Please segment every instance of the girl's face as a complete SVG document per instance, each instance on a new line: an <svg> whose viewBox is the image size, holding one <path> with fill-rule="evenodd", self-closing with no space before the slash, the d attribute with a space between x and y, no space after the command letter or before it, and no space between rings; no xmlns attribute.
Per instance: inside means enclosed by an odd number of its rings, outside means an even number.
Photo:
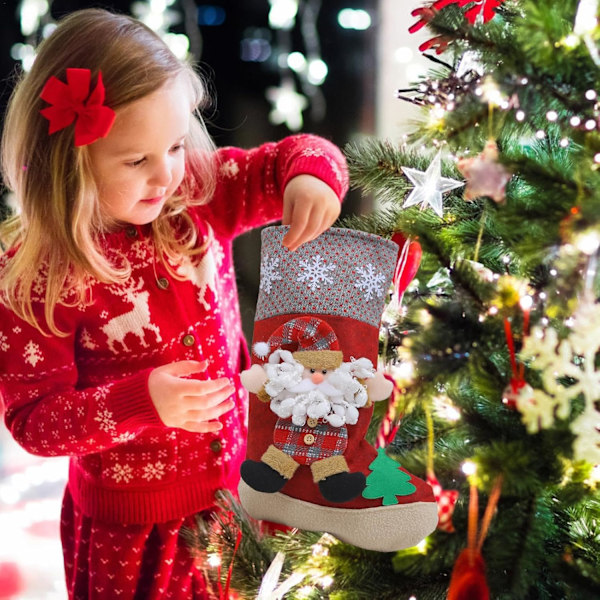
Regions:
<svg viewBox="0 0 600 600"><path fill-rule="evenodd" d="M157 218L165 202L175 191L181 183L184 173L184 140L189 130L191 114L191 97L189 88L182 76L167 82L156 91L115 111L116 117L112 128L107 136L98 140L89 146L92 169L99 192L99 199L104 212L118 222L137 225L147 224Z"/></svg>

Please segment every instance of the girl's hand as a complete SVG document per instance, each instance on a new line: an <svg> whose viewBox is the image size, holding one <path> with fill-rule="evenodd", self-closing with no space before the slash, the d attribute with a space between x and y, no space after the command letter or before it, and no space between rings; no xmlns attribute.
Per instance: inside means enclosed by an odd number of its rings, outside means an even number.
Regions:
<svg viewBox="0 0 600 600"><path fill-rule="evenodd" d="M157 367L150 374L148 380L149 394L161 420L167 427L177 427L192 432L203 433L219 431L224 426L216 419L233 408L235 404L233 400L228 399L236 390L227 378L201 381L187 378L185 376L204 371L207 365L207 361L184 360Z"/></svg>
<svg viewBox="0 0 600 600"><path fill-rule="evenodd" d="M311 175L303 174L292 178L285 187L283 199L283 212L282 225L290 225L290 229L283 238L283 245L294 251L301 245L315 238L332 225L339 216L341 209L340 202L334 190L321 180Z"/></svg>

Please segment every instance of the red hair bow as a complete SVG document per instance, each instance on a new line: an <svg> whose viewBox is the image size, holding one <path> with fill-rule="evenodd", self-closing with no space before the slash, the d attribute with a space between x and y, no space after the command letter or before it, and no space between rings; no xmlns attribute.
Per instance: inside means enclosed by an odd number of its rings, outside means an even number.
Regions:
<svg viewBox="0 0 600 600"><path fill-rule="evenodd" d="M97 84L94 90L90 93L91 72L89 69L67 68L66 73L67 84L53 76L48 79L40 95L41 99L52 105L39 111L49 122L49 135L65 128L75 121L75 146L79 147L90 144L108 134L113 124L115 117L115 113L111 108L104 106L105 90L102 80L101 72L98 73Z"/></svg>

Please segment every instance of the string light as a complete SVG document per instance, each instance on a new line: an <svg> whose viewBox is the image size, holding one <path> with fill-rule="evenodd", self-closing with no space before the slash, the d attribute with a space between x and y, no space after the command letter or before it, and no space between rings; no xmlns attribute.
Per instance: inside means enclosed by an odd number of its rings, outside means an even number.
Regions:
<svg viewBox="0 0 600 600"><path fill-rule="evenodd" d="M222 561L221 562L221 558L218 554L214 553L212 553L208 555L207 561L210 566L214 568L216 568L220 566Z"/></svg>
<svg viewBox="0 0 600 600"><path fill-rule="evenodd" d="M600 238L597 232L589 230L583 233L578 236L575 244L578 250L588 255L592 255L597 251L600 246Z"/></svg>
<svg viewBox="0 0 600 600"><path fill-rule="evenodd" d="M334 578L329 575L325 575L317 579L317 583L323 588L326 589L330 587L333 583L333 579Z"/></svg>
<svg viewBox="0 0 600 600"><path fill-rule="evenodd" d="M467 476L471 476L475 474L477 471L477 466L474 462L467 460L461 465L461 469L463 473Z"/></svg>
<svg viewBox="0 0 600 600"><path fill-rule="evenodd" d="M368 12L361 9L354 9L346 8L339 11L337 19L340 26L345 29L362 30L367 30L371 25L372 21Z"/></svg>
<svg viewBox="0 0 600 600"><path fill-rule="evenodd" d="M533 299L530 295L526 295L522 297L521 296L519 303L523 311L530 310L533 305Z"/></svg>
<svg viewBox="0 0 600 600"><path fill-rule="evenodd" d="M461 418L461 414L457 407L454 405L448 397L444 395L433 397L432 401L434 413L440 418L452 422L457 421Z"/></svg>

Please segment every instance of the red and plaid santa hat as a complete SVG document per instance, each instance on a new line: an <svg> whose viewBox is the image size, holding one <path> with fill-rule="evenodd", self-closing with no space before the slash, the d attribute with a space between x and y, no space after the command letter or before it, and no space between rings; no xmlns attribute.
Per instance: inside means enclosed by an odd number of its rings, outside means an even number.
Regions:
<svg viewBox="0 0 600 600"><path fill-rule="evenodd" d="M339 341L332 327L324 320L314 317L307 316L294 318L282 324L272 333L267 342L256 342L253 346L253 351L256 356L263 360L270 354L277 350L286 350L292 353L293 358L307 368L316 369L336 369L343 363L343 354L339 348Z"/></svg>

